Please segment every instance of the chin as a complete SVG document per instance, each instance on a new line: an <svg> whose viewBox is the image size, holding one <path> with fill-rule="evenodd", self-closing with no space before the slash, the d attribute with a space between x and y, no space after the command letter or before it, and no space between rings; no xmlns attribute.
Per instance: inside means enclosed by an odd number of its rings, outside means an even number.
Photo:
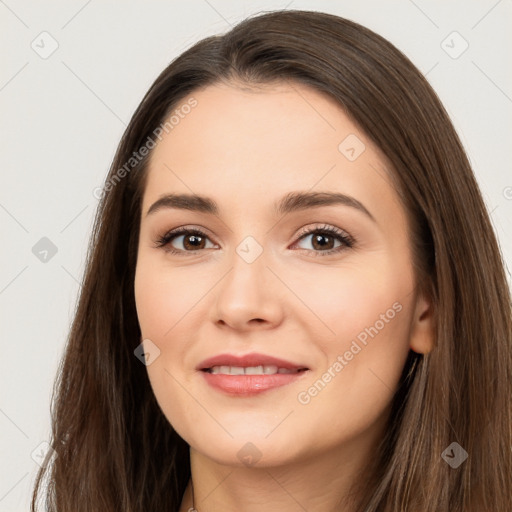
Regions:
<svg viewBox="0 0 512 512"><path fill-rule="evenodd" d="M289 463L298 456L297 449L300 444L293 436L293 432L283 430L281 437L274 432L268 435L271 430L265 425L260 434L255 434L254 429L249 432L245 430L237 431L230 430L233 439L225 432L208 433L203 430L197 433L197 442L195 442L194 435L190 436L190 440L185 439L195 451L221 465L239 467L266 467L277 466Z"/></svg>

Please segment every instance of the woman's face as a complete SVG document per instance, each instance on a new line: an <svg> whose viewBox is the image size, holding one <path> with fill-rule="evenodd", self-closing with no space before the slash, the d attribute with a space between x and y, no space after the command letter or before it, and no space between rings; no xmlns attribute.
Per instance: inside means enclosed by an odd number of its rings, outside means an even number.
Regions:
<svg viewBox="0 0 512 512"><path fill-rule="evenodd" d="M303 85L281 85L251 90L225 85L212 86L197 91L179 105L194 104L194 108L176 108L181 113L153 150L143 199L135 287L137 312L148 360L147 371L158 403L172 426L196 451L220 464L288 465L325 452L342 454L348 450L369 450L381 435L409 349L424 353L432 348L431 316L428 302L416 293L406 215L390 180L384 156L333 100ZM172 230L181 232L165 237Z"/></svg>

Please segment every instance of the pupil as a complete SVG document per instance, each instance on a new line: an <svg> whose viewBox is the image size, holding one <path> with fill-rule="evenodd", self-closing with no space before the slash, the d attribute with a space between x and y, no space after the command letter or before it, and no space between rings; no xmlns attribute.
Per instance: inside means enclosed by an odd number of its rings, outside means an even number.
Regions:
<svg viewBox="0 0 512 512"><path fill-rule="evenodd" d="M189 236L185 238L185 246L190 246L194 248L199 248L202 242L202 238L201 236L193 235L189 235Z"/></svg>
<svg viewBox="0 0 512 512"><path fill-rule="evenodd" d="M330 247L329 241L332 242L332 237L323 234L319 234L314 237L313 241L313 245L318 244L320 248L324 248L324 250L328 244ZM324 242L321 242L323 238ZM329 240L326 243L325 240Z"/></svg>

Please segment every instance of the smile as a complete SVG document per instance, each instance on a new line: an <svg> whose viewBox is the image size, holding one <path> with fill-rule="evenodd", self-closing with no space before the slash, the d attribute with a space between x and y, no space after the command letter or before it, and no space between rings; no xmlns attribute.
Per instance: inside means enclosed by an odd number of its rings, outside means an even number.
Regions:
<svg viewBox="0 0 512 512"><path fill-rule="evenodd" d="M244 367L238 366L214 366L205 370L203 370L212 374L233 375L263 375L288 374L297 373L306 369L296 369L280 368L274 365L261 365L259 366Z"/></svg>
<svg viewBox="0 0 512 512"><path fill-rule="evenodd" d="M220 354L202 361L196 367L205 380L207 384L215 390L233 396L243 396L254 395L290 384L302 378L310 370L302 364L289 361L268 355L256 353L242 354Z"/></svg>

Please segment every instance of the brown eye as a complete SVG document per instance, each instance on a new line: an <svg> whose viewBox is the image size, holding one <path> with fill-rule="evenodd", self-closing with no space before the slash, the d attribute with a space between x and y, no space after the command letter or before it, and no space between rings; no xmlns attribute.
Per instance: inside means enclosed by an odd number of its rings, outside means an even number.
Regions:
<svg viewBox="0 0 512 512"><path fill-rule="evenodd" d="M295 243L302 249L307 250L314 253L315 256L319 255L322 256L337 253L354 246L354 241L352 237L343 231L331 226L326 226L321 228L311 229L300 236L299 241ZM304 247L306 241L310 247Z"/></svg>
<svg viewBox="0 0 512 512"><path fill-rule="evenodd" d="M335 239L338 238L329 234L321 233L313 233L304 236L301 240L302 242L308 239L308 244L310 244L314 250L320 251L329 250L336 248L342 245L340 241ZM304 248L308 247L301 247Z"/></svg>
<svg viewBox="0 0 512 512"><path fill-rule="evenodd" d="M202 249L205 247L206 238L199 235L193 234L188 235L183 235L183 242L182 240L183 245L187 250Z"/></svg>
<svg viewBox="0 0 512 512"><path fill-rule="evenodd" d="M335 244L335 239L333 236L324 234L317 234L312 236L312 244L314 248L319 250L330 249L334 248Z"/></svg>
<svg viewBox="0 0 512 512"><path fill-rule="evenodd" d="M215 246L206 234L196 229L195 230L187 229L181 229L169 232L157 240L157 247L162 247L170 252L175 253L195 252L204 249L216 247Z"/></svg>

